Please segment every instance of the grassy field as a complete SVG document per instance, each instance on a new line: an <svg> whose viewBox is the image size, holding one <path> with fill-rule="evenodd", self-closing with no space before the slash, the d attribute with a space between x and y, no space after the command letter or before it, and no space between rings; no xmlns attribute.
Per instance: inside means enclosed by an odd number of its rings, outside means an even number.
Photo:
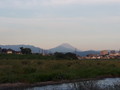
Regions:
<svg viewBox="0 0 120 90"><path fill-rule="evenodd" d="M46 81L69 80L77 79L90 78L103 77L112 76L110 77L120 76L120 61L118 60L33 60L35 59L31 60L28 59L24 60L12 60L8 59L10 60L0 60L0 83L14 83L18 82L29 83L42 82Z"/></svg>

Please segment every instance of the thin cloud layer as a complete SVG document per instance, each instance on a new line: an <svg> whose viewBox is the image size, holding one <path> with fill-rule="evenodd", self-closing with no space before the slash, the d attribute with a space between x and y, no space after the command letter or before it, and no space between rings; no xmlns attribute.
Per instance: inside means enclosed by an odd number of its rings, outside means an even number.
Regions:
<svg viewBox="0 0 120 90"><path fill-rule="evenodd" d="M12 7L25 8L35 7L44 6L55 6L64 5L79 4L95 4L110 3L120 3L120 0L0 0L0 8Z"/></svg>
<svg viewBox="0 0 120 90"><path fill-rule="evenodd" d="M49 5L61 5L74 4L91 4L104 3L120 3L120 0L48 0L50 1L46 0L48 1L44 2L44 4Z"/></svg>

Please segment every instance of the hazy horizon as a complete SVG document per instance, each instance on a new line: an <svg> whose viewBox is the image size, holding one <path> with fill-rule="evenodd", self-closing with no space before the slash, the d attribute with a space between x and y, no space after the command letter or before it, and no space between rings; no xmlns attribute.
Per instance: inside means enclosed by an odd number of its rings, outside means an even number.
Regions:
<svg viewBox="0 0 120 90"><path fill-rule="evenodd" d="M0 45L19 45L17 44L33 45L42 48L47 49L55 47L63 43L68 43L77 48L80 50L119 50L120 48L120 35L119 37L120 31L120 0L68 0L0 0Z"/></svg>
<svg viewBox="0 0 120 90"><path fill-rule="evenodd" d="M60 46L64 46L64 44L68 44L68 49L71 45L71 47L78 51L96 51L109 50L107 51L111 50L120 51L120 49L102 49L98 50L97 48L97 50L93 49L82 50L77 48L74 46L68 43L64 43L60 44L56 46L50 47L52 48L42 48L42 47L29 44L13 44L15 45L11 44L7 45L1 45L3 46L7 46L11 45L9 46L20 45L24 45L28 46L26 45L31 46L32 46L46 50L52 49ZM65 46L66 48L66 45ZM69 47L69 45L70 45L70 46ZM24 46L23 46L23 47L24 47Z"/></svg>

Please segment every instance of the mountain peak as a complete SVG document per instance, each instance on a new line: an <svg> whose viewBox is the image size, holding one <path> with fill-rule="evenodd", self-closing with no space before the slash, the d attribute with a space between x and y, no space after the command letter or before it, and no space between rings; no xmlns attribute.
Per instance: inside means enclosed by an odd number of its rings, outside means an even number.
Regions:
<svg viewBox="0 0 120 90"><path fill-rule="evenodd" d="M72 49L75 49L73 46L67 43L64 43L59 46Z"/></svg>
<svg viewBox="0 0 120 90"><path fill-rule="evenodd" d="M51 52L74 52L75 51L75 47L74 47L71 45L67 43L64 43L54 48L50 49Z"/></svg>

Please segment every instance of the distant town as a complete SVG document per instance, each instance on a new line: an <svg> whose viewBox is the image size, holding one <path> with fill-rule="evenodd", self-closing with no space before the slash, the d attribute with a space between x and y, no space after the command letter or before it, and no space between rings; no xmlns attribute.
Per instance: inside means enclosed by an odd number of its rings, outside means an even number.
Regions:
<svg viewBox="0 0 120 90"><path fill-rule="evenodd" d="M104 50L100 51L100 54L89 54L83 57L77 57L80 59L120 59L120 51L110 50L112 51L107 50Z"/></svg>

